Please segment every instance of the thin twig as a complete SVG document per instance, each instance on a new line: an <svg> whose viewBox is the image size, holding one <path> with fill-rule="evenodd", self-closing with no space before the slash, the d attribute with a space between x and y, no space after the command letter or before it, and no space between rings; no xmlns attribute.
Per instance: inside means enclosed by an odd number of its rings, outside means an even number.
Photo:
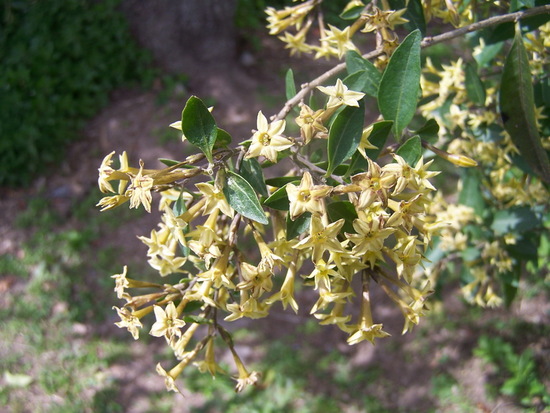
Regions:
<svg viewBox="0 0 550 413"><path fill-rule="evenodd" d="M471 32L480 30L485 28L503 23L520 20L529 17L541 14L550 13L550 5L545 5L522 11L516 12L500 16L495 16L443 34L424 38L421 43L421 47L423 48L459 37ZM284 119L290 111L304 99L307 94L333 76L339 73L345 69L346 63L340 63L318 77L303 86L301 90L292 98L286 102L281 110L273 119L273 121ZM382 49L377 49L363 55L363 58L370 59L377 57L382 54Z"/></svg>

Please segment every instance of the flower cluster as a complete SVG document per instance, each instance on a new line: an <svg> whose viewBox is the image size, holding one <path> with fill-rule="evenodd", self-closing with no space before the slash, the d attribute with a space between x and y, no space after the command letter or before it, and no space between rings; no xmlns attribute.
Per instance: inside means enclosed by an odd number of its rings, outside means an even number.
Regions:
<svg viewBox="0 0 550 413"><path fill-rule="evenodd" d="M292 53L315 53L315 57L350 56L347 78L339 75L333 84L325 85L331 70L309 84L288 101L280 113L268 119L260 110L251 138L232 146L229 134L217 126L211 112L198 97L189 97L180 120L170 125L182 132L182 139L201 151L181 161L165 160L163 169L146 169L142 161L131 167L125 152L119 156L119 167L113 168L114 151L105 157L99 169L99 189L107 195L97 204L105 211L128 202L130 208L152 209L153 194L158 194L161 223L146 236L138 237L147 247L148 264L159 274L152 280L129 279L127 267L114 277L117 297L126 303L116 310L121 320L115 323L138 339L146 316L151 315L150 335L164 339L178 361L170 370L156 366L168 390L179 391L175 381L190 364L211 375L230 374L216 362L216 346L225 346L233 359L237 392L261 379L259 373L248 369L237 352L227 325L240 318L266 318L274 306L289 307L297 313L303 305L296 283L312 288L301 290L315 301L307 311L323 325L334 325L348 335L347 342L352 345L389 336L372 303L372 290L384 293L404 317L403 333L409 332L430 309L426 301L442 272L457 269L465 282L462 289L467 300L486 307L502 304L497 278L509 279L522 267L516 246L539 236L528 231L540 227L548 188L532 172L529 176L518 167L515 140L498 122L496 86L480 78L475 67L461 59L441 66L427 59L420 78L421 31L415 29L400 45L395 29L418 10L391 10L386 3L350 1L341 15L350 23L343 28L324 25L322 18L314 19L323 0L306 0L280 10L267 9L269 33L280 36ZM455 205L433 185L438 172L431 169L437 157L462 167L478 167L459 178L459 205ZM474 20L471 7L461 2L432 0L423 2L423 19L439 18L458 26ZM377 66L357 54L353 38L357 31L376 34L378 52ZM528 44L531 66L542 69L549 63L544 38L532 34ZM365 126L365 100L369 97L377 100L382 117ZM306 42L315 21L320 25L319 46ZM544 120L539 110L529 126L535 136L536 120ZM424 117L425 125L418 129L417 111ZM408 105L422 94L421 106ZM287 84L287 94L296 88L294 84ZM461 257L461 266L454 266L454 259ZM548 137L541 144L550 148Z"/></svg>

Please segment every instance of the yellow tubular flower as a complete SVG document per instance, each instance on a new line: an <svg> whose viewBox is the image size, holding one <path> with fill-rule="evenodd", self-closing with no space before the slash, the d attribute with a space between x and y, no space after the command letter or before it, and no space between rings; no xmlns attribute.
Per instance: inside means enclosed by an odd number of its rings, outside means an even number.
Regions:
<svg viewBox="0 0 550 413"><path fill-rule="evenodd" d="M186 324L184 321L178 318L178 313L174 304L174 302L170 302L165 309L157 305L153 305L156 321L152 326L149 334L156 337L160 337L164 336L169 343L175 336L180 337L181 335L181 330Z"/></svg>
<svg viewBox="0 0 550 413"><path fill-rule="evenodd" d="M143 161L140 160L140 168L138 174L131 179L131 183L125 194L126 196L130 197L130 208L137 208L141 205L143 205L146 211L150 213L151 211L151 203L152 201L151 190L155 181L149 176L143 175Z"/></svg>

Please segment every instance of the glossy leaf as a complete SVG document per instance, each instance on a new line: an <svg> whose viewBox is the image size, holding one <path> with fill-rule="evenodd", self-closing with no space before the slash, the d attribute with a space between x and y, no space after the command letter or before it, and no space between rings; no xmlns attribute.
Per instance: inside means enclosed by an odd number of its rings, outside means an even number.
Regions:
<svg viewBox="0 0 550 413"><path fill-rule="evenodd" d="M379 70L368 60L363 58L361 55L354 51L350 51L346 53L346 68L349 75L343 81L350 89L363 92L369 94L370 96L377 97L381 74Z"/></svg>
<svg viewBox="0 0 550 413"><path fill-rule="evenodd" d="M219 128L217 128L217 133L215 141L214 146L215 149L228 147L232 140L231 136L228 132L223 129Z"/></svg>
<svg viewBox="0 0 550 413"><path fill-rule="evenodd" d="M344 219L345 222L342 228L343 232L355 233L353 226L353 221L358 217L355 208L351 202L347 201L338 201L327 204L327 212L332 223L340 219Z"/></svg>
<svg viewBox="0 0 550 413"><path fill-rule="evenodd" d="M250 158L248 159L244 159L241 165L239 172L243 178L244 178L249 182L256 192L265 197L269 196L266 185L264 180L263 171L259 163L256 158Z"/></svg>
<svg viewBox="0 0 550 413"><path fill-rule="evenodd" d="M297 93L295 83L294 77L292 69L288 69L286 73L285 79L285 83L286 99L289 100L293 98Z"/></svg>
<svg viewBox="0 0 550 413"><path fill-rule="evenodd" d="M466 64L465 69L465 83L467 95L470 101L482 107L485 103L486 97L486 91L483 83L479 77L476 69L474 65L470 64Z"/></svg>
<svg viewBox="0 0 550 413"><path fill-rule="evenodd" d="M550 184L550 163L547 154L542 145L540 136L537 128L533 87L529 67L529 59L520 33L518 32L515 37L511 48L505 62L501 83L499 104L504 126L514 143L518 148L522 156L543 181Z"/></svg>
<svg viewBox="0 0 550 413"><path fill-rule="evenodd" d="M409 165L414 167L422 155L423 150L420 137L416 135L407 140L404 144L400 146L396 152L396 154L402 157Z"/></svg>
<svg viewBox="0 0 550 413"><path fill-rule="evenodd" d="M285 176L283 177L279 177L266 179L266 184L273 187L279 188L287 184L288 183L294 182L298 182L302 179L299 177L293 177Z"/></svg>
<svg viewBox="0 0 550 413"><path fill-rule="evenodd" d="M209 162L212 162L212 152L216 139L218 131L215 121L208 109L200 99L195 96L191 96L188 100L182 112L182 124L181 122L182 131L188 141L199 148L206 156Z"/></svg>
<svg viewBox="0 0 550 413"><path fill-rule="evenodd" d="M359 5L350 7L346 7L346 8L339 16L341 19L346 20L354 20L358 19L361 15L361 14L364 9L366 4L370 2L370 0L368 1L363 1L364 5Z"/></svg>
<svg viewBox="0 0 550 413"><path fill-rule="evenodd" d="M377 97L378 93L378 87L381 75L378 71L376 71L377 75L373 76L371 73L366 70L362 70L347 76L342 82L351 90L363 92L371 96Z"/></svg>
<svg viewBox="0 0 550 413"><path fill-rule="evenodd" d="M420 60L420 49L421 35L420 31L416 30L407 36L394 52L381 78L378 95L378 102L379 108L385 120L394 120L393 131L396 137L399 138L403 129L407 126L412 119L416 110L420 87L420 73L421 69Z"/></svg>
<svg viewBox="0 0 550 413"><path fill-rule="evenodd" d="M327 155L328 161L327 176L331 174L336 167L351 157L356 150L361 140L365 113L364 101L361 99L359 107L355 107L349 106L343 109L336 117L330 128L327 146Z"/></svg>
<svg viewBox="0 0 550 413"><path fill-rule="evenodd" d="M251 185L241 176L231 171L227 171L226 176L226 183L223 189L224 194L230 206L236 211L244 217L251 219L265 225L268 224L267 218Z"/></svg>
<svg viewBox="0 0 550 413"><path fill-rule="evenodd" d="M289 210L289 200L285 185L275 191L274 193L265 200L263 202L264 205L274 209L286 211Z"/></svg>
<svg viewBox="0 0 550 413"><path fill-rule="evenodd" d="M414 132L415 134L420 136L421 139L425 141L430 143L434 143L438 138L438 133L440 128L437 122L433 119L428 119L426 123L419 129Z"/></svg>
<svg viewBox="0 0 550 413"><path fill-rule="evenodd" d="M287 214L286 221L286 239L290 240L298 236L308 230L310 225L311 217L311 213L305 212L293 221L290 218L290 214Z"/></svg>

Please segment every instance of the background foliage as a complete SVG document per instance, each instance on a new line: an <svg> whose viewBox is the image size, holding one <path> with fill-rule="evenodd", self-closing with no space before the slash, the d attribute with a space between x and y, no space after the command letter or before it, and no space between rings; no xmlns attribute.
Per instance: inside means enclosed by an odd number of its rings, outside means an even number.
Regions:
<svg viewBox="0 0 550 413"><path fill-rule="evenodd" d="M62 145L77 136L74 132L107 101L109 92L115 87L132 80L145 81L151 74L147 67L148 58L145 52L137 48L128 31L126 21L116 9L117 0L96 1L84 0L49 1L19 0L4 0L0 10L0 80L0 185L14 186L28 184L33 176L43 168L44 164L60 160L63 154Z"/></svg>

